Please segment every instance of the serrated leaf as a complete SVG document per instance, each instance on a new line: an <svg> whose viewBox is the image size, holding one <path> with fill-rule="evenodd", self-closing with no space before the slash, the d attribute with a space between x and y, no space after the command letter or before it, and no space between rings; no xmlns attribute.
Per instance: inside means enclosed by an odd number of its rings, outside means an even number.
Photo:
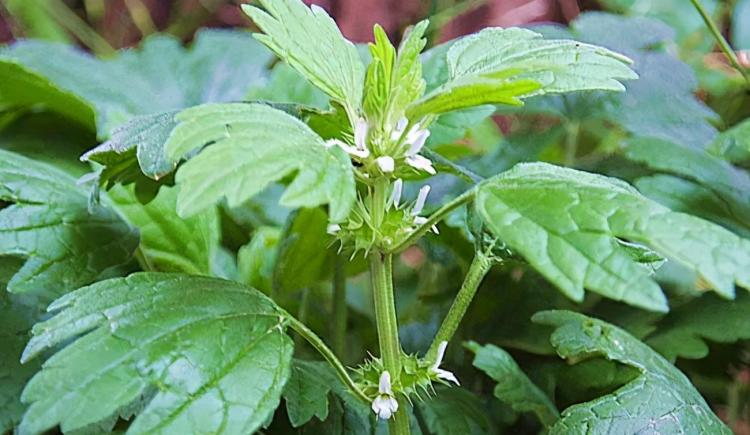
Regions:
<svg viewBox="0 0 750 435"><path fill-rule="evenodd" d="M197 433L248 434L261 426L278 405L283 387L288 377L293 347L291 340L284 332L283 315L273 302L258 291L230 281L176 274L138 273L129 277L103 281L68 294L54 302L49 309L57 312L54 317L33 327L33 336L22 356L26 362L44 350L75 339L43 364L42 369L25 388L22 400L30 405L19 430L22 434L39 432L59 424L64 433L103 420L121 407L146 396L148 404L128 428L129 434Z"/></svg>
<svg viewBox="0 0 750 435"><path fill-rule="evenodd" d="M436 395L424 401L419 401L417 405L430 432L436 435L450 435L454 434L481 435L496 433L487 413L483 411L483 406L479 397L466 390L459 388L439 388Z"/></svg>
<svg viewBox="0 0 750 435"><path fill-rule="evenodd" d="M213 255L220 242L220 232L218 214L215 208L207 209L189 218L183 219L178 217L175 210L178 191L173 187L162 187L155 198L147 204L143 204L137 199L132 186L117 186L108 192L108 197L112 200L113 205L129 224L138 229L140 233L139 258L145 271L182 272L200 275L210 275Z"/></svg>
<svg viewBox="0 0 750 435"><path fill-rule="evenodd" d="M682 358L699 359L708 355L709 349L706 341L722 343L730 343L750 338L750 322L748 322L748 312L750 312L750 296L741 293L734 301L728 301L709 294L698 297L687 303L676 308L667 316L658 322L655 332L647 337L646 342L669 360L674 360L678 357Z"/></svg>
<svg viewBox="0 0 750 435"><path fill-rule="evenodd" d="M265 10L243 4L242 9L265 34L254 34L257 39L274 51L281 59L294 68L333 99L345 105L352 114L359 107L362 99L364 76L364 67L354 45L344 38L333 19L321 8L315 4L309 8L299 0L259 0Z"/></svg>
<svg viewBox="0 0 750 435"><path fill-rule="evenodd" d="M337 147L327 147L324 141L301 121L281 111L262 104L233 103L229 104L211 104L194 107L179 113L176 118L180 123L173 132L165 146L169 157L176 160L205 145L211 144L183 165L177 172L176 179L180 189L177 204L178 213L182 216L189 216L226 198L230 207L238 206L258 193L271 183L295 173L293 180L280 199L280 204L291 207L313 207L328 203L332 221L340 221L347 216L355 200L354 178L350 158Z"/></svg>
<svg viewBox="0 0 750 435"><path fill-rule="evenodd" d="M22 41L0 51L0 100L7 104L23 106L39 105L90 126L94 112L99 137L105 138L115 128L134 116L174 110L202 103L241 100L251 86L265 77L265 65L271 60L271 53L254 41L247 32L215 30L205 30L198 33L191 49L186 50L176 38L162 35L154 35L148 38L139 49L124 51L111 60L99 60L81 51L65 45L34 41Z"/></svg>
<svg viewBox="0 0 750 435"><path fill-rule="evenodd" d="M698 272L721 296L734 297L734 283L750 289L750 242L716 225L689 215L674 212L642 196L633 188L620 180L542 163L522 164L483 183L477 192L476 209L491 231L572 299L582 300L584 287L608 297L651 310L667 311L666 299L658 286L644 269L632 260L615 238L639 243Z"/></svg>
<svg viewBox="0 0 750 435"><path fill-rule="evenodd" d="M569 40L544 40L540 34L526 29L514 28L489 28L454 42L447 51L448 80L413 104L408 110L409 115L419 118L429 113L436 114L483 104L521 104L521 99L535 95L585 90L609 90L622 91L625 87L618 81L638 78L628 65L629 59L604 48Z"/></svg>
<svg viewBox="0 0 750 435"><path fill-rule="evenodd" d="M546 426L552 425L559 417L559 412L548 396L543 392L531 381L507 352L497 346L491 345L482 346L472 341L467 347L475 354L473 365L484 372L498 383L494 389L494 396L511 407L516 412L534 412L541 422Z"/></svg>
<svg viewBox="0 0 750 435"><path fill-rule="evenodd" d="M290 378L286 385L283 395L286 402L286 409L291 425L296 428L305 424L315 417L322 421L327 420L329 409L328 394L331 389L331 385L337 381L330 371L327 363L299 360L295 360L292 365Z"/></svg>
<svg viewBox="0 0 750 435"><path fill-rule="evenodd" d="M535 315L532 321L556 327L550 339L558 354L564 359L576 359L598 355L634 367L642 373L638 377L612 393L589 402L574 405L563 411L561 419L550 429L549 434L592 433L712 433L731 434L730 430L715 416L705 401L692 385L686 376L653 350L626 332L608 323L569 311L545 311Z"/></svg>
<svg viewBox="0 0 750 435"><path fill-rule="evenodd" d="M332 251L328 249L332 242L332 238L325 233L328 222L327 216L320 208L314 209L302 209L292 214L281 236L274 272L274 287L283 292L289 292L309 287L318 282L331 267L325 268L324 265L332 266Z"/></svg>
<svg viewBox="0 0 750 435"><path fill-rule="evenodd" d="M28 258L23 266L8 283L8 291L18 293L33 291L37 294L45 294L47 298L59 296L65 292L110 275L120 266L129 260L138 243L137 233L118 217L113 211L102 205L89 208L87 192L79 188L71 176L48 165L34 161L11 152L0 150L0 199L10 204L0 210L0 255L13 255Z"/></svg>

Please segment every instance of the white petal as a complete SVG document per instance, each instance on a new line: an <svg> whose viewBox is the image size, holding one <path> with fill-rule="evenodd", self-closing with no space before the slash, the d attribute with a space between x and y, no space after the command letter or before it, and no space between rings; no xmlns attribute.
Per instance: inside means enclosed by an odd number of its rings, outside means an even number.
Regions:
<svg viewBox="0 0 750 435"><path fill-rule="evenodd" d="M411 144L409 149L406 154L409 156L414 156L421 150L430 134L430 130L417 130L416 133L413 129L409 134L407 138L407 142Z"/></svg>
<svg viewBox="0 0 750 435"><path fill-rule="evenodd" d="M334 146L339 146L343 148L344 147L349 145L346 144L338 139L329 139L325 141L325 146L326 148L330 148Z"/></svg>
<svg viewBox="0 0 750 435"><path fill-rule="evenodd" d="M376 415L381 419L389 419L392 415L396 413L398 409L398 402L392 396L386 395L378 395L372 402L371 408Z"/></svg>
<svg viewBox="0 0 750 435"><path fill-rule="evenodd" d="M389 202L388 207L393 206L398 208L400 202L402 191L403 185L403 181L400 179L396 179L393 185L393 188Z"/></svg>
<svg viewBox="0 0 750 435"><path fill-rule="evenodd" d="M354 130L354 138L356 147L361 150L367 150L366 142L368 131L368 125L365 119L359 118L356 123Z"/></svg>
<svg viewBox="0 0 750 435"><path fill-rule="evenodd" d="M387 370L382 372L379 381L379 394L393 395L392 394L390 374Z"/></svg>
<svg viewBox="0 0 750 435"><path fill-rule="evenodd" d="M449 371L441 369L434 370L438 378L455 383L456 385L460 385L459 381L453 373Z"/></svg>
<svg viewBox="0 0 750 435"><path fill-rule="evenodd" d="M430 190L431 189L429 185L425 185L419 190L418 196L414 205L411 213L415 216L420 214L423 209L427 196Z"/></svg>
<svg viewBox="0 0 750 435"><path fill-rule="evenodd" d="M407 156L406 163L416 169L425 171L432 175L437 174L430 160L420 155L415 155L413 156Z"/></svg>
<svg viewBox="0 0 750 435"><path fill-rule="evenodd" d="M399 140L403 134L404 131L408 125L408 121L406 117L402 117L397 123L395 127L391 133L391 140L395 142Z"/></svg>
<svg viewBox="0 0 750 435"><path fill-rule="evenodd" d="M337 145L350 155L352 155L361 158L367 158L369 155L369 149L360 149L340 141L338 141Z"/></svg>
<svg viewBox="0 0 750 435"><path fill-rule="evenodd" d="M389 156L382 156L375 159L378 166L383 173L389 173L393 172L395 167L395 163L393 158Z"/></svg>
<svg viewBox="0 0 750 435"><path fill-rule="evenodd" d="M434 224L431 228L432 232L435 234L440 234L438 227L435 225Z"/></svg>
<svg viewBox="0 0 750 435"><path fill-rule="evenodd" d="M333 235L337 234L340 230L341 229L340 225L336 224L331 224L327 226L327 233L331 235Z"/></svg>
<svg viewBox="0 0 750 435"><path fill-rule="evenodd" d="M440 365L441 364L444 357L448 342L444 340L439 345L435 362L432 367L433 367L433 370L437 370Z"/></svg>
<svg viewBox="0 0 750 435"><path fill-rule="evenodd" d="M428 220L428 218L420 216L415 216L413 220L413 223L416 225L421 225L425 224Z"/></svg>

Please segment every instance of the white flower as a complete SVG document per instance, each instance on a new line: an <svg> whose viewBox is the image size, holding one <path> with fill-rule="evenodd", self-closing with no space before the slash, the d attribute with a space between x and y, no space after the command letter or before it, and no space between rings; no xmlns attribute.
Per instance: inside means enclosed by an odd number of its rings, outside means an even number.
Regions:
<svg viewBox="0 0 750 435"><path fill-rule="evenodd" d="M410 166L414 168L419 170L423 170L431 175L435 175L436 171L432 165L432 162L424 156L418 155L409 156L407 155L406 159L406 163Z"/></svg>
<svg viewBox="0 0 750 435"><path fill-rule="evenodd" d="M399 140L403 134L408 125L408 121L406 117L400 118L391 134L391 140L395 142Z"/></svg>
<svg viewBox="0 0 750 435"><path fill-rule="evenodd" d="M403 185L403 181L400 179L395 180L389 201L386 208L390 209L392 206L398 209L401 197Z"/></svg>
<svg viewBox="0 0 750 435"><path fill-rule="evenodd" d="M414 216L413 221L414 225L422 225L428 222L428 218L420 216L419 215L423 209L426 199L430 191L431 187L428 185L424 185L419 191L417 199L414 204L411 211L411 215ZM432 225L431 229L435 234L439 234L439 231L436 225Z"/></svg>
<svg viewBox="0 0 750 435"><path fill-rule="evenodd" d="M338 146L342 149L348 154L358 157L362 159L367 158L370 154L368 149L360 149L354 146L348 144L338 139L330 139L325 142L326 147L329 148L333 146Z"/></svg>
<svg viewBox="0 0 750 435"><path fill-rule="evenodd" d="M442 341L439 346L438 350L438 354L435 362L430 369L438 378L448 381L453 382L457 385L460 385L459 381L453 373L443 369L438 368L442 362L448 342L446 341Z"/></svg>
<svg viewBox="0 0 750 435"><path fill-rule="evenodd" d="M406 138L406 143L410 144L410 147L407 152L407 156L414 156L418 154L421 150L430 134L430 131L426 129L421 129L419 124L411 129Z"/></svg>
<svg viewBox="0 0 750 435"><path fill-rule="evenodd" d="M327 226L327 233L331 235L336 235L340 230L341 229L340 225L336 224L331 224Z"/></svg>
<svg viewBox="0 0 750 435"><path fill-rule="evenodd" d="M389 173L393 172L395 167L395 163L393 158L389 156L382 156L375 159L378 166L383 173Z"/></svg>
<svg viewBox="0 0 750 435"><path fill-rule="evenodd" d="M363 118L359 118L356 122L354 128L354 138L355 146L360 150L367 150L367 146L366 141L369 128L367 121Z"/></svg>
<svg viewBox="0 0 750 435"><path fill-rule="evenodd" d="M379 392L377 397L372 402L371 408L378 417L383 420L388 419L398 411L398 403L394 397L391 387L390 375L388 371L382 371L379 382Z"/></svg>

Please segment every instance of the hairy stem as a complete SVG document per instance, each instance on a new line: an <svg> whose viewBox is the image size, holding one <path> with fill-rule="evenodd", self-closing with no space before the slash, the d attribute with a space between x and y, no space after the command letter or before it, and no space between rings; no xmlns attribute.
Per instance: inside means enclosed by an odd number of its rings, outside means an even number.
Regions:
<svg viewBox="0 0 750 435"><path fill-rule="evenodd" d="M411 234L391 248L386 251L392 254L401 252L402 251L413 244L431 228L449 213L455 209L473 199L476 189L472 188L455 198L438 209L428 218L426 222L415 229Z"/></svg>
<svg viewBox="0 0 750 435"><path fill-rule="evenodd" d="M341 362L336 356L317 335L304 324L289 314L284 312L285 319L290 327L307 341L311 346L317 350L334 369L338 377L347 387L354 396L365 404L370 405L370 400L359 388L350 376Z"/></svg>
<svg viewBox="0 0 750 435"><path fill-rule="evenodd" d="M441 342L445 341L449 342L452 338L473 299L480 284L492 266L493 260L484 252L478 251L475 255L462 285L454 301L442 323L426 355L426 360L434 360L437 355L438 348Z"/></svg>
<svg viewBox="0 0 750 435"><path fill-rule="evenodd" d="M698 12L711 33L730 62L733 67L742 75L749 87L750 85L750 72L740 64L735 52L724 37L711 17L700 2L699 0L691 0L692 4Z"/></svg>
<svg viewBox="0 0 750 435"><path fill-rule="evenodd" d="M370 270L380 353L385 369L391 374L391 378L397 381L400 379L401 367L401 349L399 341L392 277L392 258L391 254L375 251L370 256ZM406 400L402 397L397 397L399 408L393 418L389 420L389 431L391 435L409 435L410 431Z"/></svg>
<svg viewBox="0 0 750 435"><path fill-rule="evenodd" d="M346 330L347 322L346 281L346 261L343 255L339 254L335 258L333 281L333 308L332 306L333 315L332 334L333 348L335 352L340 358L344 359Z"/></svg>

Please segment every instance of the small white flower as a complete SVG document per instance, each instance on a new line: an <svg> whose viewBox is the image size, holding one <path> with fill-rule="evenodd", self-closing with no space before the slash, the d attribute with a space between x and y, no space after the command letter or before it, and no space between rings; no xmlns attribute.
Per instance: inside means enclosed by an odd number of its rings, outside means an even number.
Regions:
<svg viewBox="0 0 750 435"><path fill-rule="evenodd" d="M393 172L395 167L395 163L393 158L389 156L382 156L375 159L378 166L383 173L389 173Z"/></svg>
<svg viewBox="0 0 750 435"><path fill-rule="evenodd" d="M400 203L403 185L403 181L400 179L396 179L393 185L393 189L391 193L391 196L389 200L387 208L390 209L391 206L398 208Z"/></svg>
<svg viewBox="0 0 750 435"><path fill-rule="evenodd" d="M399 140L403 134L405 130L408 125L408 119L404 117L400 118L391 134L391 140L395 142Z"/></svg>
<svg viewBox="0 0 750 435"><path fill-rule="evenodd" d="M436 374L438 378L455 383L456 385L460 385L459 381L453 373L443 369L438 368L442 362L447 347L448 341L442 341L439 346L438 350L438 354L435 362L431 368L431 371Z"/></svg>
<svg viewBox="0 0 750 435"><path fill-rule="evenodd" d="M426 199L430 191L431 187L428 185L424 185L420 190L417 197L416 201L412 209L411 214L415 216L419 215L423 209Z"/></svg>
<svg viewBox="0 0 750 435"><path fill-rule="evenodd" d="M406 163L410 166L418 170L423 170L431 175L435 175L436 171L432 165L431 161L425 157L417 154L418 155L408 156L406 158Z"/></svg>
<svg viewBox="0 0 750 435"><path fill-rule="evenodd" d="M379 382L379 391L378 395L372 402L371 408L378 417L383 420L388 419L396 413L398 409L398 403L394 397L391 387L390 375L388 371L382 371Z"/></svg>
<svg viewBox="0 0 750 435"><path fill-rule="evenodd" d="M339 232L341 228L340 225L336 224L329 224L327 227L327 233L331 235L335 235Z"/></svg>
<svg viewBox="0 0 750 435"><path fill-rule="evenodd" d="M363 150L367 150L367 143L366 143L369 127L367 122L364 118L359 118L355 124L354 129L354 139L355 145L358 149Z"/></svg>
<svg viewBox="0 0 750 435"><path fill-rule="evenodd" d="M430 131L426 129L421 129L419 124L411 129L405 141L411 145L407 152L407 156L414 156L418 154L421 150L430 134Z"/></svg>
<svg viewBox="0 0 750 435"><path fill-rule="evenodd" d="M338 146L346 152L347 154L355 156L363 159L369 157L369 150L365 148L366 149L360 149L354 146L352 146L338 139L330 139L325 142L326 148L329 148L333 146Z"/></svg>

